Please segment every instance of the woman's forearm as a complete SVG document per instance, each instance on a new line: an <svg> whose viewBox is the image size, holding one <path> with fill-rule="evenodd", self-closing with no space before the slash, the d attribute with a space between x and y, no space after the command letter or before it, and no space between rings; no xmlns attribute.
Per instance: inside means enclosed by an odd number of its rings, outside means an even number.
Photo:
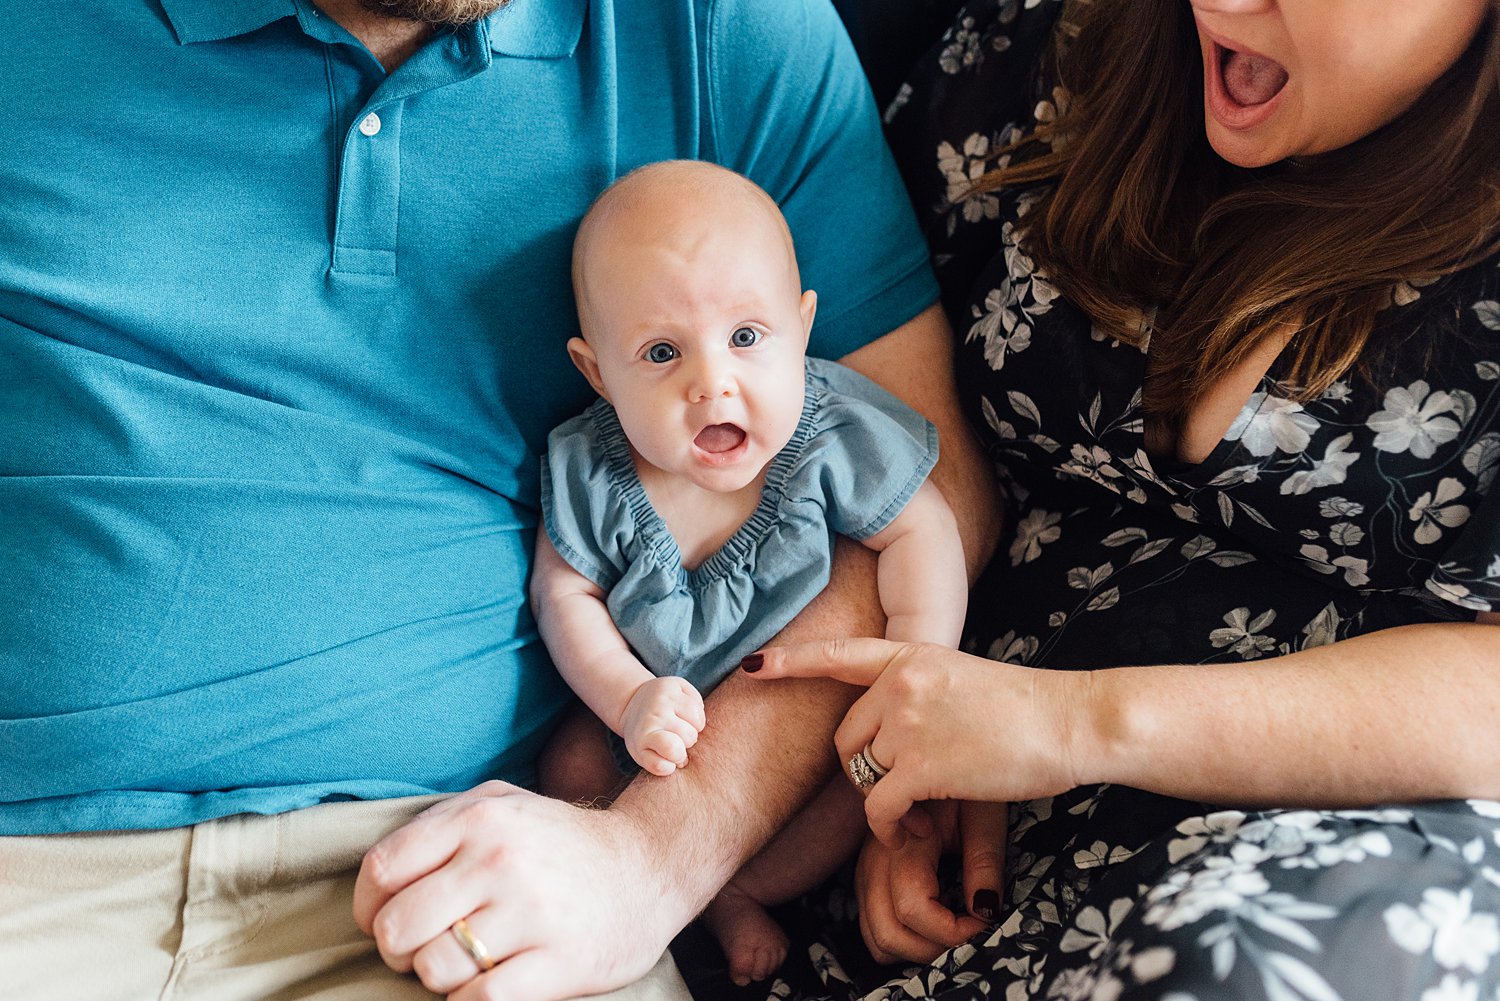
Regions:
<svg viewBox="0 0 1500 1001"><path fill-rule="evenodd" d="M1272 804L1334 807L1458 797L1500 799L1500 630L1491 625L1448 623L1403 626L1256 663L1123 668L1091 672L1084 723L1079 729L1078 774L1086 781L1114 782L1185 798L1245 805Z"/></svg>

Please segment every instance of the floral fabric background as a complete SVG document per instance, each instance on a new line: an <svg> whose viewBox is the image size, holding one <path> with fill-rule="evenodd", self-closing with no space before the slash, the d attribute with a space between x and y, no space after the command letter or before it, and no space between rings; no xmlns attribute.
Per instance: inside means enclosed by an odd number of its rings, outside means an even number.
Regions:
<svg viewBox="0 0 1500 1001"><path fill-rule="evenodd" d="M1425 287L1396 286L1376 334L1388 349L1379 382L1350 375L1311 403L1295 403L1278 360L1214 451L1199 465L1162 462L1145 452L1140 405L1144 351L1101 337L1028 256L1015 231L1036 193L1012 190L965 200L961 194L1015 135L1055 116L1068 98L1036 69L1061 5L1055 0L978 0L965 6L887 112L889 134L932 248L955 331L964 404L1010 490L1012 532L971 600L968 648L996 659L1048 668L1251 662L1406 623L1471 619L1500 606L1500 501L1492 488L1500 460L1500 274L1493 261ZM996 929L922 967L874 968L860 944L847 882L782 910L795 941L783 974L743 996L772 999L967 998L1192 1001L1234 997L1287 1001L1500 1001L1500 804L1475 800L1353 811L1231 811L1107 785L1012 807L1009 902Z"/></svg>

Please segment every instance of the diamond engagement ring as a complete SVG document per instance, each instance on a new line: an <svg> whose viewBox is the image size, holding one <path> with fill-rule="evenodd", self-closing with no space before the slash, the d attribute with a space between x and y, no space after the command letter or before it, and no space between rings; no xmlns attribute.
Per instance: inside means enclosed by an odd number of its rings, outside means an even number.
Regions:
<svg viewBox="0 0 1500 1001"><path fill-rule="evenodd" d="M482 973L491 969L497 964L485 946L473 933L464 919L459 919L453 923L450 929L454 937L471 957Z"/></svg>
<svg viewBox="0 0 1500 1001"><path fill-rule="evenodd" d="M848 760L848 771L856 787L866 792L888 773L889 769L879 764L871 750L871 746L868 742L862 751L856 753Z"/></svg>

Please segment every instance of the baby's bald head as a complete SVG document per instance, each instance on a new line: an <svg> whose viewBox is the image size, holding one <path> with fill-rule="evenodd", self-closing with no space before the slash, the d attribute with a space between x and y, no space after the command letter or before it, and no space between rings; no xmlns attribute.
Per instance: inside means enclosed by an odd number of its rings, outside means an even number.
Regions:
<svg viewBox="0 0 1500 1001"><path fill-rule="evenodd" d="M794 295L802 290L791 233L776 202L761 188L743 176L719 165L698 161L676 160L653 163L633 170L610 186L593 204L580 224L573 246L572 278L584 331L588 335L588 281L591 270L609 255L631 253L632 247L644 241L670 241L681 246L685 254L709 234L720 235L727 229L745 233L747 245L756 236L785 254L788 284Z"/></svg>

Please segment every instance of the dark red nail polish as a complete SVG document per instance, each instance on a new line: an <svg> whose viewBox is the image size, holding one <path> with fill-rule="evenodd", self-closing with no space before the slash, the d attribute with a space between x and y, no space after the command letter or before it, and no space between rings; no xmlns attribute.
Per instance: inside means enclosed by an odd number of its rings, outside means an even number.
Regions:
<svg viewBox="0 0 1500 1001"><path fill-rule="evenodd" d="M991 889L982 889L975 892L973 898L973 910L975 914L985 921L992 921L996 920L999 904L999 900L997 892Z"/></svg>
<svg viewBox="0 0 1500 1001"><path fill-rule="evenodd" d="M741 669L747 673L754 673L761 669L764 663L764 655L760 653L753 653L744 657L740 664Z"/></svg>

